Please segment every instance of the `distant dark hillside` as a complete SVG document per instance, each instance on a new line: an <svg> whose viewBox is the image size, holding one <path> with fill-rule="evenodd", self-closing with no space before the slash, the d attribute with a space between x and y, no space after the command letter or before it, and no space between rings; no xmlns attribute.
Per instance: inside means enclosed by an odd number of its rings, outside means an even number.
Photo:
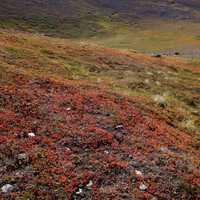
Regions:
<svg viewBox="0 0 200 200"><path fill-rule="evenodd" d="M200 2L197 0L187 1L189 0L151 0L147 1L143 0L111 0L98 0L92 3L97 5L97 7L101 6L105 9L109 8L114 11L128 16L134 16L139 18L150 17L172 18L181 19L199 19L199 18L198 14L194 11L200 11Z"/></svg>
<svg viewBox="0 0 200 200"><path fill-rule="evenodd" d="M96 34L98 32L102 32L101 26L99 26L98 21L103 18L105 20L116 20L130 23L136 20L152 17L160 18L188 20L196 20L200 19L200 2L197 0L185 1L187 0L163 0L161 1L155 0L102 0L32 0L0 0L0 26L18 28L26 30L38 31L50 34L54 34L68 36L87 36Z"/></svg>
<svg viewBox="0 0 200 200"><path fill-rule="evenodd" d="M95 17L97 8L92 8L88 2L80 0L40 0L2 0L0 3L0 26L6 27L19 28L23 30L38 31L54 35L76 36L83 35L89 35L94 32L92 31L100 29L95 25ZM91 10L93 18L89 12Z"/></svg>

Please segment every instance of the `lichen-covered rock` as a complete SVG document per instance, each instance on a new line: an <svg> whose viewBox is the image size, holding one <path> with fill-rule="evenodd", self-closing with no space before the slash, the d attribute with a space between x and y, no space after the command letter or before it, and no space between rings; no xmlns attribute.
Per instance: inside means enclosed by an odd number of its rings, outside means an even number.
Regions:
<svg viewBox="0 0 200 200"><path fill-rule="evenodd" d="M140 190L142 191L146 191L148 188L145 184L141 183L139 187Z"/></svg>
<svg viewBox="0 0 200 200"><path fill-rule="evenodd" d="M2 193L7 193L11 192L14 188L14 186L10 184L5 184L7 185L3 185L1 188Z"/></svg>

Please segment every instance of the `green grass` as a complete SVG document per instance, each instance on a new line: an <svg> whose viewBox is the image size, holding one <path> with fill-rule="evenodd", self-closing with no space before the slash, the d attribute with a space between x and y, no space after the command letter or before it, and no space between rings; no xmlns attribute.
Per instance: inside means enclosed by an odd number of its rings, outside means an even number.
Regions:
<svg viewBox="0 0 200 200"><path fill-rule="evenodd" d="M180 50L198 48L200 44L200 36L198 35L200 31L200 23L189 22L185 21L165 20L152 19L136 21L134 24L127 24L124 22L115 20L116 16L108 17L104 17L101 13L97 13L93 18L90 13L86 14L81 14L81 11L79 17L71 17L60 19L53 17L40 15L42 16L35 18L34 17L28 22L21 20L11 20L7 19L0 22L0 27L17 29L35 32L41 32L47 35L74 39L87 42L93 44L114 48L119 48L124 49L135 50L146 53L159 52L178 51Z"/></svg>
<svg viewBox="0 0 200 200"><path fill-rule="evenodd" d="M99 35L93 37L88 39L88 42L96 43L100 45L114 48L131 49L137 50L141 52L150 52L172 50L193 45L195 46L199 43L199 37L196 36L196 34L200 29L200 23L192 23L176 21L154 20L153 22L147 21L139 21L138 24L130 25L121 23L117 23L108 21L100 21L99 24L106 30L107 34L99 36ZM190 28L189 30L188 25Z"/></svg>
<svg viewBox="0 0 200 200"><path fill-rule="evenodd" d="M15 59L26 58L30 56L31 54L31 52L25 49L12 47L8 47L4 49L6 50L5 51L10 59Z"/></svg>
<svg viewBox="0 0 200 200"><path fill-rule="evenodd" d="M94 17L89 16L91 15L87 15L85 16L80 16L76 18L71 17L65 18L61 20L57 18L48 16L42 16L35 18L33 17L30 21L26 21L19 19L11 19L1 20L0 23L0 28L6 28L4 29L10 28L22 31L28 31L33 33L37 33L38 32L43 33L49 36L54 36L66 38L78 38L89 37L94 35L102 31L100 26L98 25L98 21L99 21L101 17L100 16Z"/></svg>
<svg viewBox="0 0 200 200"><path fill-rule="evenodd" d="M200 40L200 35L196 36L195 37L196 40Z"/></svg>

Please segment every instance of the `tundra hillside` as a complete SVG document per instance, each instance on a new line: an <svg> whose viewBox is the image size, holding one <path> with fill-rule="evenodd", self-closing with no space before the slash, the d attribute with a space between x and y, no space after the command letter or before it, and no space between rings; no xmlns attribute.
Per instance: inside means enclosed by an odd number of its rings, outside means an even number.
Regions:
<svg viewBox="0 0 200 200"><path fill-rule="evenodd" d="M172 1L114 0L82 1L58 0L32 0L28 1L20 0L1 0L0 5L0 140L0 200L107 200L111 199L122 200L193 200L200 199L200 150L200 47L200 30L199 21L200 3L195 0L188 1L182 0Z"/></svg>

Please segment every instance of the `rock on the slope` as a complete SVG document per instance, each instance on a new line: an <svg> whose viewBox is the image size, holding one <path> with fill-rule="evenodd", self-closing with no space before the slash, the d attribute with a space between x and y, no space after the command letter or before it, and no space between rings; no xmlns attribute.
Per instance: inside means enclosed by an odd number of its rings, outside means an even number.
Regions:
<svg viewBox="0 0 200 200"><path fill-rule="evenodd" d="M4 193L8 193L12 191L14 188L11 184L5 184L7 185L3 185L1 188L1 191Z"/></svg>
<svg viewBox="0 0 200 200"><path fill-rule="evenodd" d="M166 96L162 95L164 96L160 95L155 95L153 98L155 102L159 104L161 107L165 107L167 103L166 98Z"/></svg>
<svg viewBox="0 0 200 200"><path fill-rule="evenodd" d="M22 153L18 155L18 160L26 160L27 159L27 155L24 153Z"/></svg>
<svg viewBox="0 0 200 200"><path fill-rule="evenodd" d="M29 135L27 136L31 137L35 137L35 133L31 132L27 134Z"/></svg>
<svg viewBox="0 0 200 200"><path fill-rule="evenodd" d="M83 193L83 189L79 188L79 190L75 193L78 194L82 194Z"/></svg>
<svg viewBox="0 0 200 200"><path fill-rule="evenodd" d="M87 187L90 187L88 188L92 187L93 183L93 181L91 179L87 185Z"/></svg>
<svg viewBox="0 0 200 200"><path fill-rule="evenodd" d="M142 191L146 191L148 188L145 184L141 183L139 187L140 190Z"/></svg>
<svg viewBox="0 0 200 200"><path fill-rule="evenodd" d="M26 165L28 163L29 159L30 158L26 155L28 154L22 153L20 154L18 154L17 159L17 161L16 161L19 166L24 165Z"/></svg>
<svg viewBox="0 0 200 200"><path fill-rule="evenodd" d="M141 171L137 170L135 170L135 174L138 176L142 177L143 175L143 173Z"/></svg>

